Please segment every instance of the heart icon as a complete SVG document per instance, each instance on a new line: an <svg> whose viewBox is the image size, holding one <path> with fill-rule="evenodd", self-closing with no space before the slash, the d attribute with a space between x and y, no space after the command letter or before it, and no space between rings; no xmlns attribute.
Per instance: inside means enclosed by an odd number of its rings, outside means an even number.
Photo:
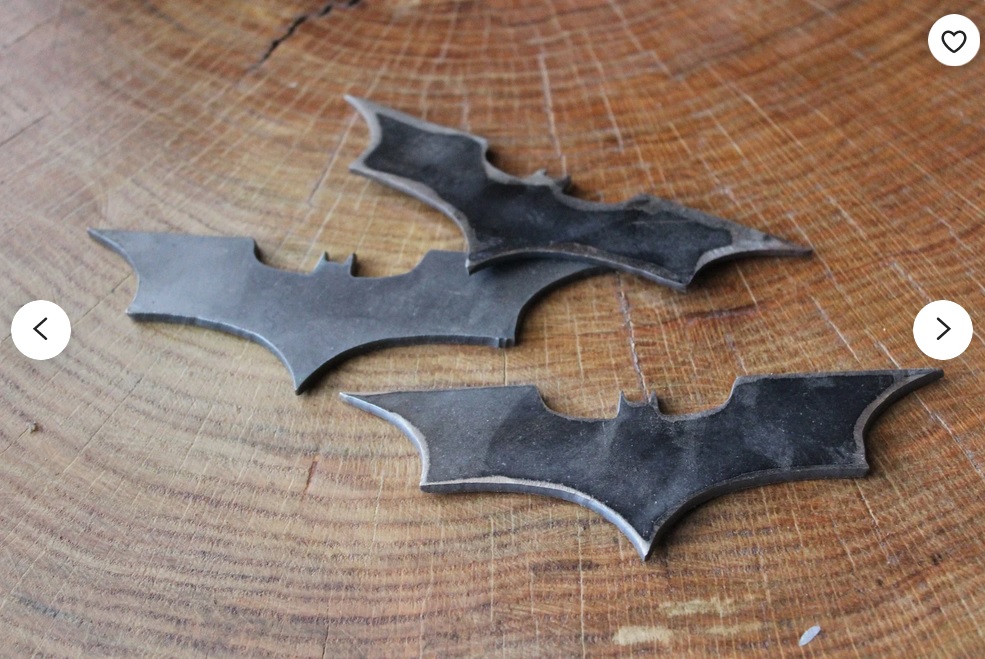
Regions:
<svg viewBox="0 0 985 659"><path fill-rule="evenodd" d="M944 31L941 38L944 46L952 53L956 53L963 47L967 40L965 32L959 30L957 31Z"/></svg>

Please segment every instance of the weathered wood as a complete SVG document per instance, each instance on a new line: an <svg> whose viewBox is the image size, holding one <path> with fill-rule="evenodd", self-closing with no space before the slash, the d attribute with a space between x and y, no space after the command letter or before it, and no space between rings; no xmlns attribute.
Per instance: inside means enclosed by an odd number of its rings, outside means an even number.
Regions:
<svg viewBox="0 0 985 659"><path fill-rule="evenodd" d="M655 391L672 413L720 404L738 373L932 366L911 340L912 317L932 299L949 298L976 314L984 291L982 56L964 68L946 69L929 56L925 35L942 10L934 3L627 2L475 3L365 0L354 6L302 0L199 4L186 0L8 0L0 5L0 276L4 329L19 305L39 297L61 303L75 324L72 343L57 360L30 363L4 337L0 423L0 616L5 654L412 655L799 654L799 635L814 623L823 631L804 651L838 655L973 654L985 647L983 529L982 340L945 366L946 378L895 406L868 435L873 472L866 479L777 485L719 499L690 514L646 565L614 527L576 504L523 495L430 496L418 491L419 460L410 443L389 426L340 402L339 392L533 382L559 412L611 416L620 389L636 400ZM294 396L280 362L259 345L196 328L132 323L123 313L137 285L128 266L84 236L87 226L254 236L271 265L308 271L326 248L336 259L357 251L362 273L378 275L408 271L428 249L464 247L455 224L413 200L346 172L369 136L341 95L350 92L489 137L499 167L520 176L546 165L552 174L570 173L584 198L614 200L651 192L815 247L812 259L743 261L716 268L689 294L678 294L629 275L601 275L562 289L531 310L516 349L434 346L389 349L350 360L301 397ZM980 7L968 2L963 12L985 27Z"/></svg>

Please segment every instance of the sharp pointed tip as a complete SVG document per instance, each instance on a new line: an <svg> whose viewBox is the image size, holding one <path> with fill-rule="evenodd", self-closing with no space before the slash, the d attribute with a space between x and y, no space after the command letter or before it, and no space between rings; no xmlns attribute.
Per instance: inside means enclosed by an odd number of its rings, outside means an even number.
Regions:
<svg viewBox="0 0 985 659"><path fill-rule="evenodd" d="M114 230L91 227L87 229L87 234L94 240L105 243L110 241L114 235L118 234L120 232Z"/></svg>
<svg viewBox="0 0 985 659"><path fill-rule="evenodd" d="M414 432L405 424L407 423L400 414L385 407L388 396L383 393L371 394L339 392L340 398L346 403L395 425L411 436Z"/></svg>
<svg viewBox="0 0 985 659"><path fill-rule="evenodd" d="M641 536L628 535L641 561L645 563L649 558L653 552L655 545L655 539L647 539Z"/></svg>
<svg viewBox="0 0 985 659"><path fill-rule="evenodd" d="M379 113L381 109L381 106L367 99L361 97L345 94L344 98L348 103L367 119Z"/></svg>
<svg viewBox="0 0 985 659"><path fill-rule="evenodd" d="M760 251L779 256L806 256L812 254L813 250L811 247L802 245L785 240L769 234L765 234L764 238L760 244Z"/></svg>
<svg viewBox="0 0 985 659"><path fill-rule="evenodd" d="M367 396L363 394L346 392L339 392L339 395L343 402L368 412L375 413L373 409L375 407L367 400Z"/></svg>
<svg viewBox="0 0 985 659"><path fill-rule="evenodd" d="M944 373L943 369L937 368L924 368L920 369L906 369L902 372L908 383L922 385L935 381L943 377Z"/></svg>
<svg viewBox="0 0 985 659"><path fill-rule="evenodd" d="M294 392L297 396L301 394L310 386L311 374L300 374L290 367L290 366L285 360L285 365L287 365L294 389Z"/></svg>
<svg viewBox="0 0 985 659"><path fill-rule="evenodd" d="M118 230L90 228L88 227L87 232L90 238L105 247L111 250L125 255L125 248L121 240L130 232Z"/></svg>
<svg viewBox="0 0 985 659"><path fill-rule="evenodd" d="M108 230L98 229L91 227L87 229L87 234L91 239L105 247L113 248L113 244L109 236Z"/></svg>
<svg viewBox="0 0 985 659"><path fill-rule="evenodd" d="M733 242L730 250L734 255L757 254L772 256L805 256L814 252L811 247L801 245L749 227L738 225L733 234Z"/></svg>
<svg viewBox="0 0 985 659"><path fill-rule="evenodd" d="M689 277L679 281L656 279L679 291L685 291L699 271L708 265L726 260L748 257L765 256L806 256L812 253L812 248L800 245L754 229L732 223L732 241L730 245L707 252L700 258L695 268Z"/></svg>

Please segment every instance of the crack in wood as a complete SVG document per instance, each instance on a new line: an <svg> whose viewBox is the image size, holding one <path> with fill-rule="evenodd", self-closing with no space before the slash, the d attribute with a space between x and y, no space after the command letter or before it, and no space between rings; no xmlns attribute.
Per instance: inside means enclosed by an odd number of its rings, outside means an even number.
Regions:
<svg viewBox="0 0 985 659"><path fill-rule="evenodd" d="M337 6L334 0L326 3L318 9L301 15L295 18L287 27L281 35L271 41L267 48L258 61L253 64L248 71L255 71L261 67L285 41L294 35L301 26L310 20L325 17ZM350 0L341 7L349 8L358 4L360 0Z"/></svg>
<svg viewBox="0 0 985 659"><path fill-rule="evenodd" d="M308 470L306 481L301 495L301 499L304 499L310 487L318 466L319 460L319 456L315 455L312 460Z"/></svg>

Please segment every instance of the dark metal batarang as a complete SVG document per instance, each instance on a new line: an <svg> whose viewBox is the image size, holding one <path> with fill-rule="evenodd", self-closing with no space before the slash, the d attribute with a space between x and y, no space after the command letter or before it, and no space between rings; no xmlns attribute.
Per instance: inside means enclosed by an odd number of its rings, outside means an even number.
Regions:
<svg viewBox="0 0 985 659"><path fill-rule="evenodd" d="M468 241L468 267L471 273L496 263L539 256L574 259L637 274L675 289L684 290L701 268L722 260L755 255L805 255L809 249L742 225L645 194L622 203L612 204L585 201L565 194L568 179L555 180L540 172L521 180L492 166L486 158L488 145L483 138L434 124L362 99L346 97L367 120L372 136L367 150L349 167L352 171L409 194L449 216L458 224Z"/></svg>
<svg viewBox="0 0 985 659"><path fill-rule="evenodd" d="M621 398L617 416L610 419L570 418L549 410L533 385L371 394L341 394L346 401L396 425L415 443L422 460L421 488L428 492L526 492L561 498L588 507L617 525L644 559L653 551L655 541L685 512L710 499L737 490L781 481L862 476L868 471L863 437L871 422L896 399L943 376L939 369L919 369L783 375L743 376L736 379L729 400L720 407L695 414L668 416L660 412L656 399L635 405Z"/></svg>
<svg viewBox="0 0 985 659"><path fill-rule="evenodd" d="M467 274L463 252L429 251L412 271L397 276L374 278L353 276L354 256L339 264L323 258L310 274L296 273L266 266L258 260L255 241L245 237L219 237L90 229L90 236L125 257L138 275L138 289L127 313L137 320L185 323L224 331L259 342L278 356L288 369L298 392L308 387L315 376L346 357L379 347L428 343L480 344L502 347L514 344L519 321L527 307L540 295L563 283L598 270L584 263L540 259L490 269L474 275Z"/></svg>

